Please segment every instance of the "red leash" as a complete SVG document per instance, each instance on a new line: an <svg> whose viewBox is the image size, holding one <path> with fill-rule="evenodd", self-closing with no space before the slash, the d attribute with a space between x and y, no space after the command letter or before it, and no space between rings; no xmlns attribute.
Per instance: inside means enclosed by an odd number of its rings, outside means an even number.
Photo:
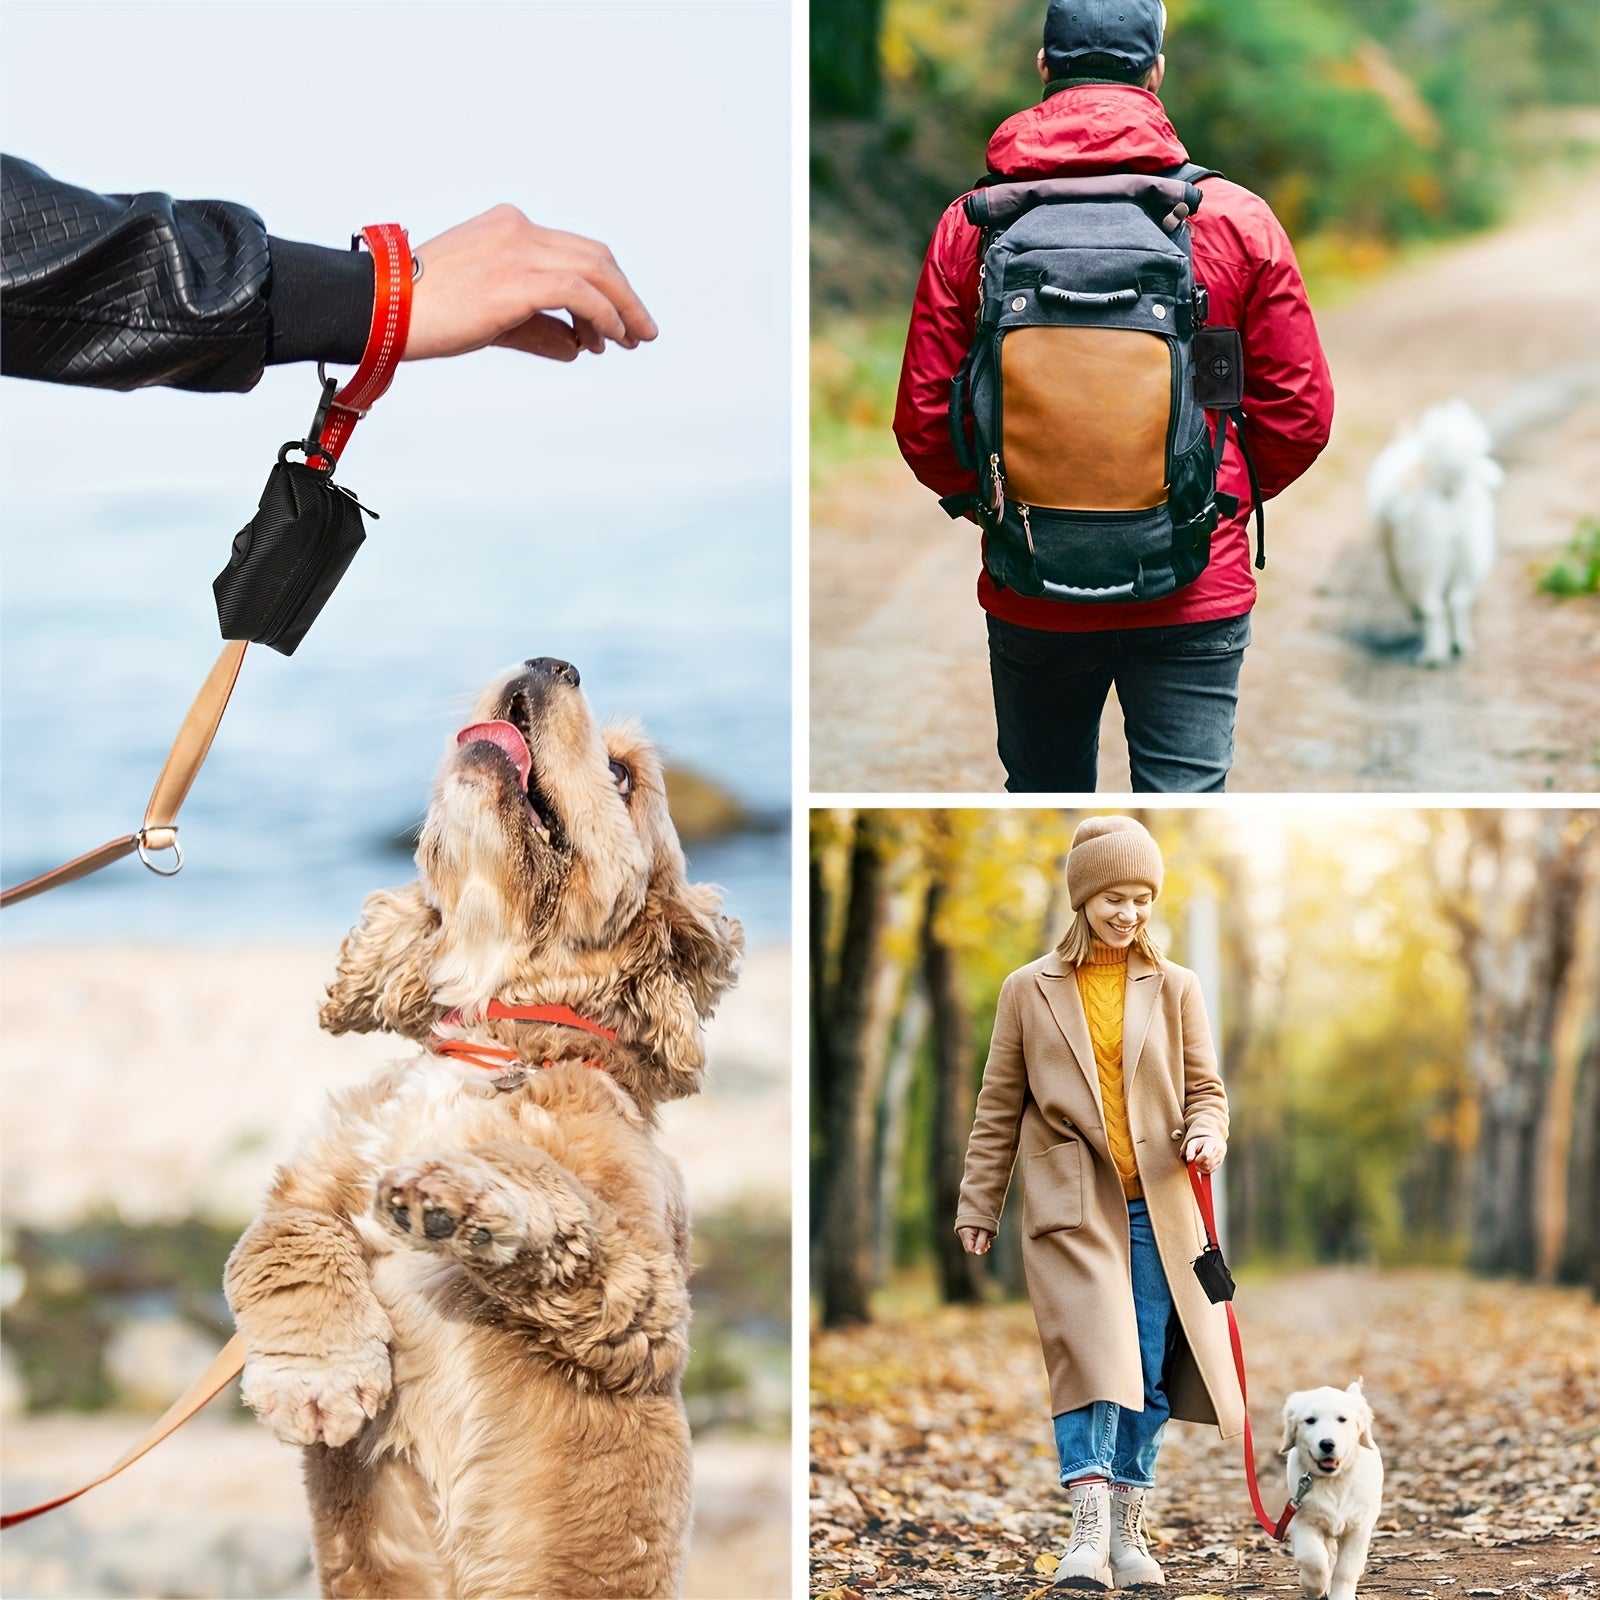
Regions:
<svg viewBox="0 0 1600 1600"><path fill-rule="evenodd" d="M1231 1346L1243 1404L1244 1418L1243 1444L1246 1481L1253 1509L1259 1523L1275 1540L1282 1540L1311 1482L1310 1474L1304 1475L1281 1515L1275 1523L1265 1508L1257 1479L1252 1431L1249 1413L1245 1360L1241 1334L1230 1297L1222 1301L1228 1321ZM1193 1162L1185 1164L1206 1231L1208 1251L1220 1251L1217 1235L1210 1173L1201 1173Z"/></svg>
<svg viewBox="0 0 1600 1600"><path fill-rule="evenodd" d="M411 312L414 261L404 229L394 223L365 226L358 237L365 243L374 262L374 295L373 318L365 350L355 372L319 412L312 430L323 449L318 453L336 463L356 424L390 386L406 346Z"/></svg>

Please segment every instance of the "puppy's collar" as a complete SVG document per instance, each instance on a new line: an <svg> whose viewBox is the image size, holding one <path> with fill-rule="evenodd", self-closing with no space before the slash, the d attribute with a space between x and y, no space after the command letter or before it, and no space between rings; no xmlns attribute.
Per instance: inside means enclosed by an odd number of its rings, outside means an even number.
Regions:
<svg viewBox="0 0 1600 1600"><path fill-rule="evenodd" d="M520 1052L512 1047L466 1039L441 1037L439 1029L464 1025L460 1009L453 1009L438 1020L427 1046L432 1053L464 1061L484 1069L498 1071L521 1061ZM536 1022L574 1028L611 1040L616 1038L616 1032L583 1017L567 1005L509 1006L497 999L490 999L484 1013L485 1019ZM589 1058L584 1064L605 1071L603 1062ZM550 1066L553 1062L546 1060L540 1066Z"/></svg>

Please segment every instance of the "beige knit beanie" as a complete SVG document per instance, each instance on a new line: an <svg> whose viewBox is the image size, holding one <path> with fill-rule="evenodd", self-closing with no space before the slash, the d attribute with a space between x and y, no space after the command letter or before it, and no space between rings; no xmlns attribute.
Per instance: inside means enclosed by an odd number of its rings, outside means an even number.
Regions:
<svg viewBox="0 0 1600 1600"><path fill-rule="evenodd" d="M1140 822L1127 816L1101 816L1086 818L1076 829L1067 859L1067 882L1071 907L1075 912L1097 893L1121 883L1146 885L1158 896L1162 888L1164 869L1158 844Z"/></svg>

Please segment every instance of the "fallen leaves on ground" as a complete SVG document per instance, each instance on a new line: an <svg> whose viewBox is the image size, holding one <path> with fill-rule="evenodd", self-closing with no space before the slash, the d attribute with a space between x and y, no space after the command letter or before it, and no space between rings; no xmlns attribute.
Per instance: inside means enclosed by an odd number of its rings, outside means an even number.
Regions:
<svg viewBox="0 0 1600 1600"><path fill-rule="evenodd" d="M1386 1470L1384 1503L1362 1592L1574 1600L1600 1593L1600 1312L1584 1293L1474 1280L1448 1272L1331 1269L1244 1283L1236 1303L1245 1339L1263 1497L1274 1514L1287 1498L1281 1459L1273 1453L1284 1395L1292 1390L1363 1377ZM908 1600L1043 1600L1070 1518L1058 1483L1043 1365L1027 1305L946 1309L816 1336L812 1353L812 1592L819 1600L892 1593ZM1239 1442L1222 1443L1214 1429L1174 1423L1167 1432L1147 1517L1172 1600L1298 1589L1291 1558L1256 1527L1247 1498Z"/></svg>

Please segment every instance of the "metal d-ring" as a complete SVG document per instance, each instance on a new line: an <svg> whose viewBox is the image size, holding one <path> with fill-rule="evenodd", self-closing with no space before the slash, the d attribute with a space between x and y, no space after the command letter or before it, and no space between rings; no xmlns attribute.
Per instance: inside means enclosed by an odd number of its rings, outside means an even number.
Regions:
<svg viewBox="0 0 1600 1600"><path fill-rule="evenodd" d="M174 877L181 871L184 864L184 856L174 827L172 840L169 847L174 854L175 863L170 869L159 866L151 858L143 829L136 835L138 855L148 870L161 877Z"/></svg>

